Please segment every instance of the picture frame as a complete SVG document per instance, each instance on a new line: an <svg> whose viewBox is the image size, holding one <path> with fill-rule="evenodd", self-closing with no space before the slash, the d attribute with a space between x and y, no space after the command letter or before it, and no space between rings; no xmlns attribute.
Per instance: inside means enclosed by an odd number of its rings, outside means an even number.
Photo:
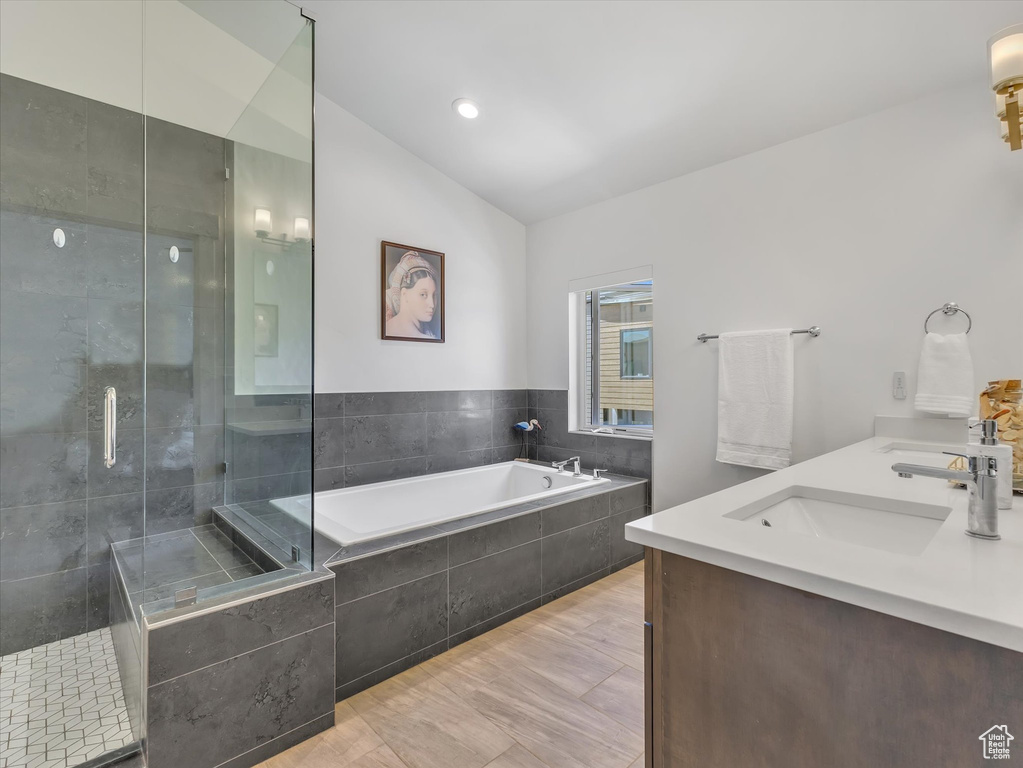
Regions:
<svg viewBox="0 0 1023 768"><path fill-rule="evenodd" d="M381 240L381 339L390 341L445 343L445 254L437 251Z"/></svg>

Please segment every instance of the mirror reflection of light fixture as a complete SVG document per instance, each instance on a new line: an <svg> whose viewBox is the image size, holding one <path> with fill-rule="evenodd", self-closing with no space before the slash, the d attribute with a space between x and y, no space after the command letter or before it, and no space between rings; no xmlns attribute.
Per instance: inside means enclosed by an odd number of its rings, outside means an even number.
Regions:
<svg viewBox="0 0 1023 768"><path fill-rule="evenodd" d="M286 232L277 237L271 236L272 222L271 211L267 208L255 208L254 225L255 233L258 239L265 244L281 246L286 249L298 244L309 242L311 233L310 219L306 217L294 217L294 236L290 240Z"/></svg>
<svg viewBox="0 0 1023 768"><path fill-rule="evenodd" d="M265 208L255 208L254 227L257 236L261 238L267 238L272 228L272 218L270 209Z"/></svg>
<svg viewBox="0 0 1023 768"><path fill-rule="evenodd" d="M989 62L991 67L992 87L996 95L996 114L1003 123L1003 133L1006 137L1012 151L1023 148L1021 137L1021 128L1023 121L1020 109L1019 98L1023 88L1023 23L1002 30L988 41Z"/></svg>

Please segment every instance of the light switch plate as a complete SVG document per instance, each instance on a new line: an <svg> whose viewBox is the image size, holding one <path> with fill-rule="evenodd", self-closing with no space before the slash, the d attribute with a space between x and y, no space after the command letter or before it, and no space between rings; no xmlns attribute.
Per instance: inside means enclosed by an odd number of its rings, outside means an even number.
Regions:
<svg viewBox="0 0 1023 768"><path fill-rule="evenodd" d="M893 374L893 398L899 400L903 400L907 398L906 381L906 376L905 372L898 371Z"/></svg>

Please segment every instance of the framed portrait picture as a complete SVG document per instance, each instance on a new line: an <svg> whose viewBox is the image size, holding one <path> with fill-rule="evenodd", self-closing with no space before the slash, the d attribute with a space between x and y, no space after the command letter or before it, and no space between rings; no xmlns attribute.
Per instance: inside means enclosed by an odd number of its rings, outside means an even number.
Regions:
<svg viewBox="0 0 1023 768"><path fill-rule="evenodd" d="M256 357L277 357L279 340L278 305L256 303L254 307L254 351Z"/></svg>
<svg viewBox="0 0 1023 768"><path fill-rule="evenodd" d="M381 325L381 338L387 340L443 343L445 331L444 304L444 254L421 248L383 241L381 245L382 298Z"/></svg>

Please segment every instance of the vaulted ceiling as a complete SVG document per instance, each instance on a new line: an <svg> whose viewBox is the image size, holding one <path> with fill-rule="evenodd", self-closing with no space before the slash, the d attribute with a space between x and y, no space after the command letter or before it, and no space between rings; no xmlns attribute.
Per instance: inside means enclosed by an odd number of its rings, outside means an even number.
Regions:
<svg viewBox="0 0 1023 768"><path fill-rule="evenodd" d="M534 222L771 146L962 83L987 87L986 40L1000 28L1023 21L1023 1L772 1L687 2L506 0L483 2L340 0L294 0L317 14L317 89L386 136L524 223ZM450 106L460 96L479 102L482 115L472 122L456 116Z"/></svg>

